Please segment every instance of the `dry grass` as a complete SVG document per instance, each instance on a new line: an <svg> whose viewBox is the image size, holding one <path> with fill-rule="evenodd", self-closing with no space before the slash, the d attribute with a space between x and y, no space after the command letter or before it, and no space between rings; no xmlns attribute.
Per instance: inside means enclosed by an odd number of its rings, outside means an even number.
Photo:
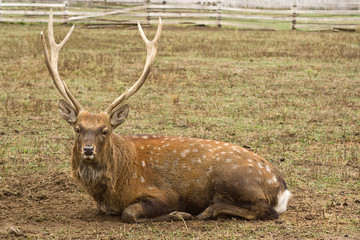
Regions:
<svg viewBox="0 0 360 240"><path fill-rule="evenodd" d="M0 25L0 80L1 84L0 125L0 208L0 234L1 238L64 239L246 239L357 239L360 233L360 166L359 161L360 109L360 37L359 33L337 33L275 32L224 30L208 28L164 28L155 66L145 86L128 102L132 107L129 119L118 132L125 134L155 133L217 139L248 147L272 161L283 172L293 195L288 211L278 221L254 222L233 219L213 221L179 223L123 224L115 217L96 216L92 200L68 177L70 148L72 144L72 129L58 116L56 102L60 95L54 88L44 62L38 33L46 26ZM136 80L141 72L145 56L145 48L137 31L133 29L89 29L78 27L60 55L59 68L64 79L84 106L93 112L101 111L122 91ZM56 35L63 37L69 26L56 26ZM150 36L156 29L145 29Z"/></svg>

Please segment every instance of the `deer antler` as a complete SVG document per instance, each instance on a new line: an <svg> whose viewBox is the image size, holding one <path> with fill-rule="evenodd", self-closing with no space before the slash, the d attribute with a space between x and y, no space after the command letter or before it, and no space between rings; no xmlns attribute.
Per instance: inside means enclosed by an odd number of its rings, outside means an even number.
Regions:
<svg viewBox="0 0 360 240"><path fill-rule="evenodd" d="M74 24L64 39L60 44L56 44L54 36L53 27L53 13L51 8L49 15L48 32L48 38L51 54L50 58L45 37L43 31L40 33L43 46L46 63L48 69L51 75L55 85L61 94L65 99L73 108L77 113L83 111L83 108L71 93L64 82L62 81L58 72L58 56L61 49L67 41L72 33L75 26Z"/></svg>
<svg viewBox="0 0 360 240"><path fill-rule="evenodd" d="M152 41L149 41L146 36L139 22L138 24L138 28L140 32L142 38L146 44L147 50L147 55L145 64L144 69L140 77L134 85L130 88L125 91L122 95L115 99L105 111L108 115L112 115L115 109L124 101L130 97L140 89L146 80L150 72L150 71L155 59L157 51L157 43L160 37L162 28L162 22L160 17L157 31L156 35Z"/></svg>

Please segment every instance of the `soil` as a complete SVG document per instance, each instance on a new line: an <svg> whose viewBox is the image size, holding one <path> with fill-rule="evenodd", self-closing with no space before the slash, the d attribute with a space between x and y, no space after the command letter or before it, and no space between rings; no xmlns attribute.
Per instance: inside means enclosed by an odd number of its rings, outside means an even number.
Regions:
<svg viewBox="0 0 360 240"><path fill-rule="evenodd" d="M248 221L240 219L224 219L205 221L206 226L210 226L210 230L204 227L204 222L200 221L165 223L122 224L119 216L102 215L97 212L94 201L82 190L80 185L67 172L55 171L54 172L20 177L11 179L5 179L6 184L0 194L1 211L0 220L0 239L117 239L156 239L160 236L151 232L155 230L167 232L171 229L184 229L190 236L183 235L175 238L173 234L162 238L167 239L172 235L172 239L190 238L203 239L217 239L217 235L222 238L233 239L250 234L266 225L283 225L279 228L285 230L285 236L282 231L274 233L264 230L264 235L256 235L255 239L263 237L274 239L296 238L303 239L297 235L315 239L360 239L357 231L347 230L347 222L342 220L348 218L350 214L354 214L354 218L360 211L360 199L354 198L348 196L340 202L333 202L333 206L324 207L324 202L328 201L324 195L311 196L310 192L299 189L291 200L288 211L277 220L270 223L261 221ZM233 228L236 221L238 226L245 227L246 231L241 234L227 235L222 234L219 229ZM339 194L347 195L344 192ZM219 228L220 223L223 227Z"/></svg>

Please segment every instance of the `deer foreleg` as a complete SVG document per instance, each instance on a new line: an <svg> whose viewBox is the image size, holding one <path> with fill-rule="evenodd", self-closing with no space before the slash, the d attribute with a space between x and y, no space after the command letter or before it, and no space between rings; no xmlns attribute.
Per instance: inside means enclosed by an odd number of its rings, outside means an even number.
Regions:
<svg viewBox="0 0 360 240"><path fill-rule="evenodd" d="M139 219L135 222L152 222L167 221L171 221L194 220L195 218L190 214L186 212L182 212L174 211L173 212L166 214L153 218L145 218Z"/></svg>
<svg viewBox="0 0 360 240"><path fill-rule="evenodd" d="M123 210L122 217L122 221L127 222L134 222L157 221L171 221L186 220L190 220L194 218L191 214L184 212L176 212L174 207L169 207L169 205L162 203L158 200L153 198L145 198L129 206Z"/></svg>

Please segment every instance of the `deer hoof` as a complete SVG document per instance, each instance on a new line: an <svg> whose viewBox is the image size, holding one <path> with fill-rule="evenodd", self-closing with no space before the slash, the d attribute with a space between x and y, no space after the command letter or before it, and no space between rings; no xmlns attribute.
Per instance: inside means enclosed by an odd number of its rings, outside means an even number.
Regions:
<svg viewBox="0 0 360 240"><path fill-rule="evenodd" d="M130 210L126 209L125 209L122 214L122 218L121 218L123 222L128 223L133 223L137 220L135 216L134 217L134 213L133 215Z"/></svg>

